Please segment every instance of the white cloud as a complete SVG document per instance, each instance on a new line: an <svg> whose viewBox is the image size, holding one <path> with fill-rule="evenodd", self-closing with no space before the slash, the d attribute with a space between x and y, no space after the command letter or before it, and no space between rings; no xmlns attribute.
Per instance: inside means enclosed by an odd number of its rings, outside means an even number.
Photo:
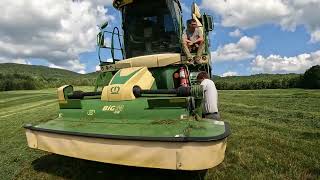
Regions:
<svg viewBox="0 0 320 180"><path fill-rule="evenodd" d="M236 30L229 33L229 36L234 37L238 37L242 36L242 34L240 30L238 29L236 29Z"/></svg>
<svg viewBox="0 0 320 180"><path fill-rule="evenodd" d="M314 31L311 35L311 40L309 40L313 43L320 42L320 30L318 30Z"/></svg>
<svg viewBox="0 0 320 180"><path fill-rule="evenodd" d="M181 6L184 13L191 14L191 7L188 7L185 3L181 2Z"/></svg>
<svg viewBox="0 0 320 180"><path fill-rule="evenodd" d="M32 64L28 61L24 59L9 59L11 60L0 57L0 63L11 63L22 64L26 64L30 65Z"/></svg>
<svg viewBox="0 0 320 180"><path fill-rule="evenodd" d="M96 69L97 73L99 71L101 71L101 67L98 65L97 67L96 65Z"/></svg>
<svg viewBox="0 0 320 180"><path fill-rule="evenodd" d="M80 61L76 59L74 60L72 60L68 61L68 68L69 66L72 70L77 72L81 74L85 74L86 73L85 68L86 68L85 64L80 63Z"/></svg>
<svg viewBox="0 0 320 180"><path fill-rule="evenodd" d="M94 6L111 6L113 2L113 0L91 0L91 2L92 2Z"/></svg>
<svg viewBox="0 0 320 180"><path fill-rule="evenodd" d="M50 63L48 66L51 68L56 68L60 69L71 70L77 72L81 74L85 74L86 73L85 68L86 68L85 64L80 63L80 61L76 59L74 60L70 60L66 62L65 62L64 66L60 66Z"/></svg>
<svg viewBox="0 0 320 180"><path fill-rule="evenodd" d="M251 37L244 36L236 43L232 43L224 45L223 47L219 46L217 50L211 53L212 55L212 59L214 62L221 61L239 61L244 60L255 57L253 53L255 50L259 39L260 38L256 37L251 38Z"/></svg>
<svg viewBox="0 0 320 180"><path fill-rule="evenodd" d="M256 1L248 0L203 0L202 6L208 9L212 10L222 16L222 25L230 27L230 26L234 26L243 28L247 28L267 23L271 23L276 22L278 18L289 14L289 9L283 4L281 0L266 0L268 1L260 0L254 0Z"/></svg>
<svg viewBox="0 0 320 180"><path fill-rule="evenodd" d="M78 73L82 74L86 74L87 72L84 70L79 71Z"/></svg>
<svg viewBox="0 0 320 180"><path fill-rule="evenodd" d="M224 73L220 76L224 77L233 76L238 76L239 74L237 72L229 71Z"/></svg>
<svg viewBox="0 0 320 180"><path fill-rule="evenodd" d="M79 62L79 54L82 53L95 50L96 35L98 30L96 26L107 20L112 21L115 17L106 15L107 11L103 6L112 4L112 0L101 0L91 1L87 0L61 1L51 0L31 1L23 1L1 0L0 5L2 13L0 17L0 57L8 61L12 59L27 59L34 58L47 60L51 64L71 70L82 72L86 69L85 65Z"/></svg>
<svg viewBox="0 0 320 180"><path fill-rule="evenodd" d="M320 23L319 19L320 15L320 0L253 0L255 1L249 0L203 0L202 7L209 9L221 15L222 19L222 25L226 27L230 27L249 28L258 26L264 24L275 24L280 25L283 29L288 30L294 31L297 26L302 25L307 28L311 35L319 31L320 27ZM319 42L320 38L313 38L318 36L313 35L311 42Z"/></svg>
<svg viewBox="0 0 320 180"><path fill-rule="evenodd" d="M267 57L264 57L260 55L255 58L251 64L252 66L252 71L255 73L303 73L309 68L315 65L320 65L320 49L319 51L313 52L309 54L302 54L297 56L291 57L282 57L278 55L271 55Z"/></svg>
<svg viewBox="0 0 320 180"><path fill-rule="evenodd" d="M111 58L109 58L105 61L108 62L113 62L113 59Z"/></svg>
<svg viewBox="0 0 320 180"><path fill-rule="evenodd" d="M54 64L49 64L48 67L52 68L61 69L66 69L64 67L58 66Z"/></svg>

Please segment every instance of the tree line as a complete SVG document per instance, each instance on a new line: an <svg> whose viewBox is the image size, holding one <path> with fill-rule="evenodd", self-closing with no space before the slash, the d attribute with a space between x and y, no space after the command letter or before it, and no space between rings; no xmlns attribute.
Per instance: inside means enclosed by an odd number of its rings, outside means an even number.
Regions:
<svg viewBox="0 0 320 180"><path fill-rule="evenodd" d="M266 89L282 89L297 88L301 88L320 89L320 66L318 65L312 67L306 71L303 75L295 74L263 74L248 76L244 76L222 77L218 77L212 78L218 90L243 90Z"/></svg>
<svg viewBox="0 0 320 180"><path fill-rule="evenodd" d="M217 89L222 90L242 90L265 89L278 89L299 88L303 88L320 89L320 66L314 66L308 70L302 75L296 74L263 74L248 76L219 77L214 77L213 80L215 82ZM21 73L8 73L4 74L0 72L0 91L21 90L31 90L49 88L56 88L66 84L71 84L77 86L91 86L95 85L96 78L98 74L96 73L91 74L87 75L59 76L50 76L40 75L36 76L31 74Z"/></svg>
<svg viewBox="0 0 320 180"><path fill-rule="evenodd" d="M247 77L243 76L233 77L226 77L222 78L218 77L213 79L218 90L244 90L265 89L282 89L297 88L301 88L303 87L301 83L301 75L280 75L260 74L262 75L247 76Z"/></svg>
<svg viewBox="0 0 320 180"><path fill-rule="evenodd" d="M36 76L32 76L27 74L21 74L17 73L11 74L1 74L0 72L0 91L22 90L32 90L50 88L57 88L63 85L67 84L71 84L77 86L93 86L95 83L95 78L74 77L70 78L55 78L51 77L49 78Z"/></svg>

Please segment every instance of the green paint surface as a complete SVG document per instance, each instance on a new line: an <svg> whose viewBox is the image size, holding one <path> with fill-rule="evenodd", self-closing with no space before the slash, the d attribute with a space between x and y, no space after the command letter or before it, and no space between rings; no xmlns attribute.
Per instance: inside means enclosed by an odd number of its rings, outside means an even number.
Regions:
<svg viewBox="0 0 320 180"><path fill-rule="evenodd" d="M188 137L210 137L219 135L225 133L224 125L215 125L208 121L204 121L200 122L183 120L179 121L165 121L143 120L130 120L108 119L108 121L102 121L91 119L81 120L70 118L61 118L36 126L36 127L40 128L63 131L93 134L110 135L126 136L145 137L174 137L182 135Z"/></svg>
<svg viewBox="0 0 320 180"><path fill-rule="evenodd" d="M109 135L130 136L153 137L174 137L177 135L182 135L190 137L210 137L220 135L225 132L225 128L224 124L220 125L215 124L213 120L206 120L198 121L188 118L189 113L185 107L178 103L181 107L175 107L171 106L167 107L158 107L149 108L148 101L153 100L167 100L167 98L161 98L140 98L133 101L113 102L105 102L98 100L81 100L82 109L61 109L60 114L58 118L36 126L36 127L40 128L63 131L98 134ZM181 98L172 97L173 100L181 101ZM181 116L186 116L186 119L181 119Z"/></svg>
<svg viewBox="0 0 320 180"><path fill-rule="evenodd" d="M168 67L158 68L149 69L155 79L158 89L171 89L175 88L175 82L173 77L174 71L175 73L178 69L179 70L176 66L166 66Z"/></svg>
<svg viewBox="0 0 320 180"><path fill-rule="evenodd" d="M119 71L115 74L113 79L110 83L110 85L119 84L124 84L131 78L139 71L141 70L141 68L133 72L126 76L120 76L120 72L122 71Z"/></svg>

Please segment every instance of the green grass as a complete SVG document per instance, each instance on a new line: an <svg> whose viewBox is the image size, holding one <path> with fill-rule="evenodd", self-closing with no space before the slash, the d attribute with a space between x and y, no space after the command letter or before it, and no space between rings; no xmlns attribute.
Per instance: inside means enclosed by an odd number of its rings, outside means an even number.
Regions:
<svg viewBox="0 0 320 180"><path fill-rule="evenodd" d="M55 100L56 94L54 88L49 90L0 92L0 179L120 179L238 179L319 179L320 173L320 90L303 90L299 89L281 90L237 91L219 91L221 117L231 124L232 134L228 139L226 158L222 164L207 171L197 172L185 172L138 168L106 164L82 160L56 155L30 149L27 147L26 140L22 126L27 123L37 123L46 121L57 116L58 106Z"/></svg>

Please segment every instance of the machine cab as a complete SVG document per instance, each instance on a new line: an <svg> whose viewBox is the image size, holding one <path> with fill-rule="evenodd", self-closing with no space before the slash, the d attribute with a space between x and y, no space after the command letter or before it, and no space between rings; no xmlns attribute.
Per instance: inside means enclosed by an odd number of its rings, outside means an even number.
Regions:
<svg viewBox="0 0 320 180"><path fill-rule="evenodd" d="M145 0L138 0L119 9L122 13L122 17L124 37L125 57L129 58L146 55L168 53L181 53L181 45L180 41L182 25L181 19L181 9L178 1L170 0L159 0L155 1Z"/></svg>
<svg viewBox="0 0 320 180"><path fill-rule="evenodd" d="M122 31L121 36L118 28L114 28L112 32L105 30L107 23L100 27L101 31L97 37L99 50L98 50L101 72L110 72L115 73L122 68L146 66L152 73L157 79L158 84L162 84L161 79L170 79L170 85L163 86L157 85L162 88L175 88L179 85L175 85L173 76L182 66L188 70L191 84L196 81L195 78L198 72L205 71L210 74L211 68L210 63L209 32L213 30L212 16L201 14L200 10L194 2L191 8L191 15L188 19L192 18L196 20L199 28L203 32L205 47L202 57L202 61L194 66L188 62L182 46L182 40L183 32L186 26L183 22L181 5L179 0L158 0L154 1L148 0L113 0L113 6L120 11L122 16ZM106 48L111 49L111 53L113 61L105 62L100 56L100 48ZM111 43L111 47L106 47L104 41L106 33L112 33ZM114 50L119 50L124 59L116 59ZM118 37L120 48L116 48L114 42L114 37ZM171 69L164 78L156 73L164 74L169 68ZM196 52L192 55L196 56Z"/></svg>

